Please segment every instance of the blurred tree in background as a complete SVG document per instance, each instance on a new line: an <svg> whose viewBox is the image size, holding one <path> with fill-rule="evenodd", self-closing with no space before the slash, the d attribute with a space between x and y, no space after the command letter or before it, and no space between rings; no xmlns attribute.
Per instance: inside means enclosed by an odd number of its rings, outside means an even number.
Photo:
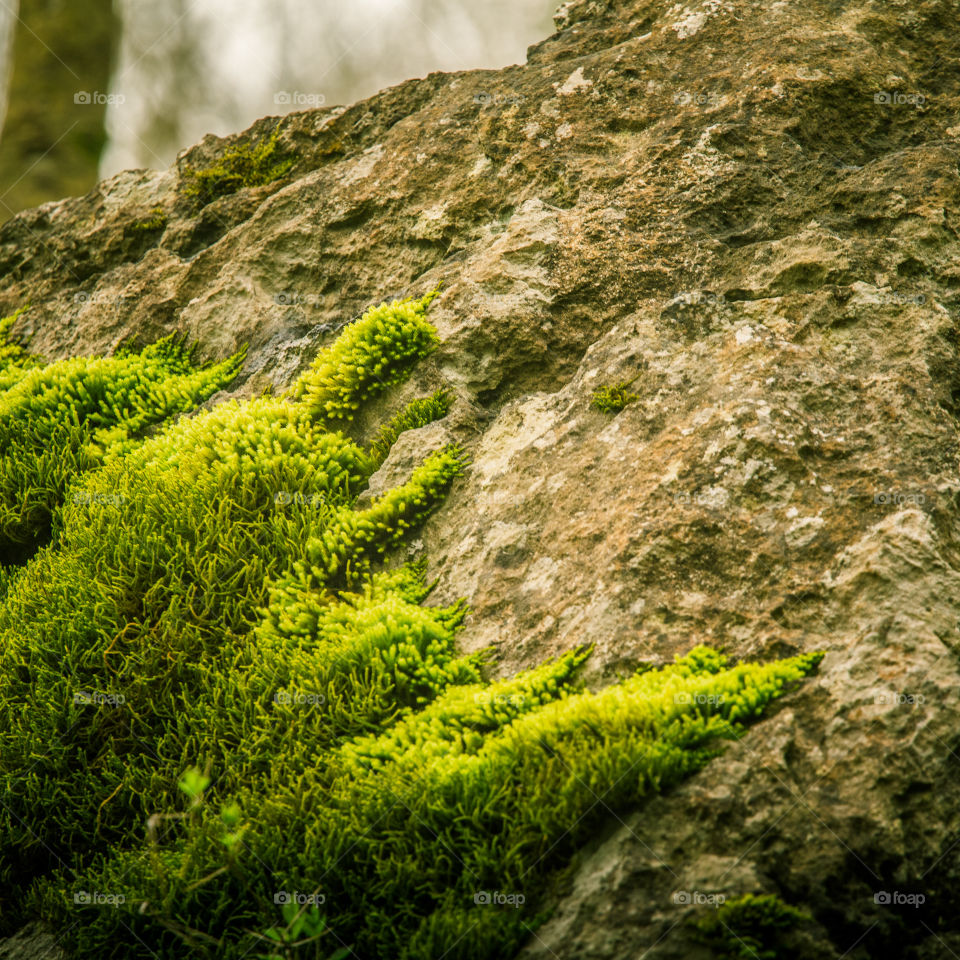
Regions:
<svg viewBox="0 0 960 960"><path fill-rule="evenodd" d="M0 223L22 209L65 196L85 194L102 178L133 167L166 168L179 151L210 133L222 135L242 130L259 117L358 101L383 88L437 70L454 71L522 62L527 46L550 35L556 0L350 0L97 0L18 0L0 0ZM6 119L2 110L4 84L8 87Z"/></svg>
<svg viewBox="0 0 960 960"><path fill-rule="evenodd" d="M16 212L56 198L87 193L97 181L99 159L106 140L105 117L114 52L119 42L120 25L111 0L19 0L0 0L6 17L15 18L12 25L13 42L0 49L8 62L0 64L0 73L9 76L6 117L0 135L0 223Z"/></svg>

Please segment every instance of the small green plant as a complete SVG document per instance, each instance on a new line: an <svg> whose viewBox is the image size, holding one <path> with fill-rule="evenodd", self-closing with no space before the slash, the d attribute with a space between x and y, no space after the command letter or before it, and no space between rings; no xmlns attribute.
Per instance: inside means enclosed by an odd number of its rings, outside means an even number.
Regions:
<svg viewBox="0 0 960 960"><path fill-rule="evenodd" d="M289 171L295 162L295 158L278 156L278 140L280 128L279 124L267 140L248 146L236 146L227 149L214 164L200 169L188 168L184 170L184 192L198 209L218 198L232 194L245 187L259 186L280 179Z"/></svg>
<svg viewBox="0 0 960 960"><path fill-rule="evenodd" d="M269 954L257 954L257 960L294 960L300 948L316 942L324 935L327 924L318 907L313 905L308 910L306 905L299 908L295 903L284 903L281 909L284 925L271 927L258 937L274 945L274 951ZM330 955L326 960L343 960L353 952L348 948L340 948Z"/></svg>
<svg viewBox="0 0 960 960"><path fill-rule="evenodd" d="M150 216L144 220L137 221L132 224L132 230L139 232L148 232L162 229L166 227L168 220L167 214L162 206L156 206L150 212Z"/></svg>
<svg viewBox="0 0 960 960"><path fill-rule="evenodd" d="M790 956L783 935L786 931L812 919L809 914L782 901L778 896L769 894L748 894L726 901L710 914L694 921L695 934L700 941L714 948L718 960L786 960Z"/></svg>
<svg viewBox="0 0 960 960"><path fill-rule="evenodd" d="M629 392L629 388L636 378L632 380L619 382L615 384L602 386L593 393L591 402L594 407L604 413L616 413L622 411L625 406L638 400L639 394Z"/></svg>

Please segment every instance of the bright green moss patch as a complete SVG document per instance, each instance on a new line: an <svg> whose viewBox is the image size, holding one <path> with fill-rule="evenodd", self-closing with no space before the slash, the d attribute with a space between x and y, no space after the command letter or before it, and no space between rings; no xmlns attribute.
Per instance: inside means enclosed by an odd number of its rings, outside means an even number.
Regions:
<svg viewBox="0 0 960 960"><path fill-rule="evenodd" d="M30 354L18 345L9 341L9 332L16 321L29 307L21 307L10 316L0 319L0 395L25 376L27 371L41 363L40 358Z"/></svg>
<svg viewBox="0 0 960 960"><path fill-rule="evenodd" d="M512 956L544 915L541 894L551 877L607 818L698 770L770 703L815 669L819 656L736 666L707 647L595 693L585 691L578 675L588 650L577 650L510 679L484 679L485 654L460 655L456 640L467 612L463 603L431 606L423 562L386 570L381 560L439 505L468 462L453 446L428 453L406 482L359 510L356 499L400 433L447 413L441 393L409 405L365 444L331 428L370 398L404 379L437 339L425 316L430 296L371 309L320 356L289 396L230 402L176 423L73 471L53 541L21 568L0 574L0 880L6 926L37 914L52 923L80 958L330 956L347 946L365 960L482 960ZM124 389L165 410L147 369L139 367ZM25 404L16 422L44 424L48 406Z"/></svg>
<svg viewBox="0 0 960 960"><path fill-rule="evenodd" d="M199 208L223 196L230 195L245 187L259 186L279 179L285 175L294 164L295 158L283 158L278 151L279 124L269 138L253 145L228 148L214 164L201 169L187 168L183 171L185 195Z"/></svg>
<svg viewBox="0 0 960 960"><path fill-rule="evenodd" d="M616 413L622 411L625 406L638 400L640 396L627 390L633 381L623 381L616 384L602 386L593 393L591 403L596 409L606 413Z"/></svg>
<svg viewBox="0 0 960 960"><path fill-rule="evenodd" d="M435 329L426 319L427 308L439 294L438 289L417 300L393 301L368 310L360 319L347 327L335 343L316 358L311 367L293 386L290 395L301 400L312 415L334 425L353 420L355 412L367 401L407 378L413 365L434 350L439 342Z"/></svg>
<svg viewBox="0 0 960 960"><path fill-rule="evenodd" d="M695 922L695 929L699 939L714 948L717 960L787 960L795 954L791 951L787 932L812 920L808 914L785 903L776 895L747 895L726 901L715 910Z"/></svg>
<svg viewBox="0 0 960 960"><path fill-rule="evenodd" d="M814 668L816 657L729 668L721 659L716 673L699 657L631 679L597 694L584 693L575 679L582 651L508 681L485 684L467 662L461 676L447 675L421 706L408 697L391 702L395 679L417 674L404 651L381 632L391 622L424 650L423 636L385 594L357 604L358 618L335 606L319 625L320 646L304 645L297 664L257 647L261 665L252 682L241 661L217 673L203 700L219 689L220 711L197 707L182 728L195 728L203 715L235 748L218 760L210 737L203 752L215 782L215 799L189 819L173 820L151 843L114 850L74 876L62 874L42 887L43 912L64 923L74 889L123 890L131 903L110 911L94 911L76 937L84 955L109 956L125 925L158 950L166 929L201 930L218 942L178 949L175 935L162 955L240 957L255 942L242 928L259 929L277 915L285 896L314 897L328 933L327 950L346 942L361 957L431 958L446 955L467 959L511 957L539 921L543 883L611 815L695 772L774 698ZM221 712L248 718L226 725ZM384 731L356 735L364 723ZM184 809L171 798L163 814ZM236 823L225 825L223 809L233 811ZM224 840L240 832L242 843Z"/></svg>
<svg viewBox="0 0 960 960"><path fill-rule="evenodd" d="M48 533L55 510L64 502L70 481L111 457L131 449L146 428L193 408L233 379L243 362L243 351L217 365L196 366L192 350L170 336L137 353L123 352L108 358L78 358L43 366L31 365L0 394L0 559L11 547L39 542Z"/></svg>

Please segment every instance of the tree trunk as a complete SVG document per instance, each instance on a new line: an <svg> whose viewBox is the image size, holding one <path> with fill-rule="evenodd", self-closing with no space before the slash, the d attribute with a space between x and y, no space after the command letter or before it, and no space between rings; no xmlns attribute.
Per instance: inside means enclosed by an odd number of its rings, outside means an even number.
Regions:
<svg viewBox="0 0 960 960"><path fill-rule="evenodd" d="M0 144L0 222L20 210L60 197L87 193L97 182L99 157L105 142L105 117L113 55L120 29L110 0L21 0L17 19L13 28L12 73L7 59L1 72L10 76L6 114Z"/></svg>

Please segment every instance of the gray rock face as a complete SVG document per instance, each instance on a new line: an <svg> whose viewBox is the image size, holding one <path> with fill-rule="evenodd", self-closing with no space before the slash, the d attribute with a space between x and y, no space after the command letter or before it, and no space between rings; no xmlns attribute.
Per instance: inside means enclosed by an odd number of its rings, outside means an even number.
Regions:
<svg viewBox="0 0 960 960"><path fill-rule="evenodd" d="M391 486L431 445L453 439L469 448L474 465L421 535L438 587L430 602L471 601L464 648L496 647L503 675L590 641L594 684L709 642L742 659L826 650L820 673L687 784L646 804L585 851L552 918L532 937L524 956L576 960L711 957L689 934L706 897L773 892L815 916L798 957L939 959L960 953L956 923L960 789L957 761L960 633L960 483L958 479L960 240L959 2L579 0L557 12L558 33L529 51L527 65L414 80L347 109L304 112L283 119L280 141L298 157L287 179L221 199L191 215L175 171L122 173L89 195L24 212L0 229L0 310L33 303L14 329L32 349L54 359L184 330L213 358L251 343L241 396L288 384L340 327L377 299L444 286L431 314L445 342L411 382L372 412L382 418L408 398L448 384L458 398L447 421L401 440L373 489ZM631 377L639 400L612 417L590 407L593 390ZM169 212L167 227L155 236L128 229L158 204ZM225 145L209 138L181 159L193 166ZM277 121L264 119L242 138L266 136Z"/></svg>

